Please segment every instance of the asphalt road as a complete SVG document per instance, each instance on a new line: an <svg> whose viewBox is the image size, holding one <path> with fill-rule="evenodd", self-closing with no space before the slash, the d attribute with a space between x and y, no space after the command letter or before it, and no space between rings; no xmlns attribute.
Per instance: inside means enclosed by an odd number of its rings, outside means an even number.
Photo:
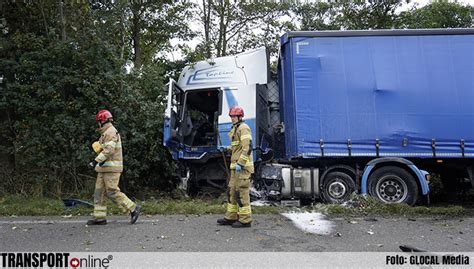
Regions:
<svg viewBox="0 0 474 269"><path fill-rule="evenodd" d="M109 225L88 227L85 224L87 217L77 217L65 218L60 216L54 217L0 217L0 251L68 251L72 252L91 251L148 251L264 251L268 252L295 251L317 252L322 251L356 251L399 252L399 245L409 245L422 249L435 252L455 251L470 252L474 251L474 218L470 217L452 219L433 217L411 219L405 217L383 218L328 218L334 225L334 229L327 235L319 235L306 233L296 228L291 221L280 215L256 215L253 227L248 229L239 229L216 225L217 215L171 215L167 216L142 216L135 225L130 225L126 216L109 217Z"/></svg>

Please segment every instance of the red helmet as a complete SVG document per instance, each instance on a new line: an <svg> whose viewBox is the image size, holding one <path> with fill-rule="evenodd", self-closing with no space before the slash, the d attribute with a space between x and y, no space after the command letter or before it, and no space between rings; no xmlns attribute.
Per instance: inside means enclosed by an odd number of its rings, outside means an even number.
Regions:
<svg viewBox="0 0 474 269"><path fill-rule="evenodd" d="M229 112L229 116L237 116L244 117L244 111L242 107L238 106L234 106L232 107L231 107Z"/></svg>
<svg viewBox="0 0 474 269"><path fill-rule="evenodd" d="M96 121L99 122L103 122L109 119L113 118L113 117L110 111L106 110L100 110L96 115Z"/></svg>

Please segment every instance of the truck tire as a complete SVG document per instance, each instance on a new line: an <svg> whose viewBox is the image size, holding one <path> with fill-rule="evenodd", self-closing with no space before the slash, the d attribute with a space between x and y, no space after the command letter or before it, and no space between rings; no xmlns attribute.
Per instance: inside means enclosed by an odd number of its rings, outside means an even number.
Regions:
<svg viewBox="0 0 474 269"><path fill-rule="evenodd" d="M385 203L405 203L409 205L414 205L418 197L418 186L413 176L408 172L400 167L392 166L385 166L387 167L382 167L376 170L369 176L368 183L368 190L370 195Z"/></svg>
<svg viewBox="0 0 474 269"><path fill-rule="evenodd" d="M355 190L355 182L351 176L343 172L338 171L334 171L327 174L324 179L323 186L321 190L322 199L326 202L331 203L341 203L348 200L350 196Z"/></svg>

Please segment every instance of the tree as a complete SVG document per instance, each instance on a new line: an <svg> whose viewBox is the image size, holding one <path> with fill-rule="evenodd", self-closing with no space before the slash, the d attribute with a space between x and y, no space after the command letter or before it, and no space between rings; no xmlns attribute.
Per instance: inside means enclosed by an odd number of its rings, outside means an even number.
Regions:
<svg viewBox="0 0 474 269"><path fill-rule="evenodd" d="M337 16L334 22L341 27L340 28L353 30L354 29L385 29L398 28L398 17L396 11L406 0L367 1L356 0L358 1L342 1L335 4L337 12Z"/></svg>
<svg viewBox="0 0 474 269"><path fill-rule="evenodd" d="M131 43L133 44L133 62L135 67L139 68L154 61L159 53L171 50L170 40L174 38L178 38L183 41L187 41L195 35L190 29L188 23L192 15L191 10L192 4L186 2L167 0L160 0L158 1L146 1L142 2L136 1L126 1L125 10L125 16L130 18L129 23Z"/></svg>
<svg viewBox="0 0 474 269"><path fill-rule="evenodd" d="M473 18L474 8L470 6L465 6L461 4L444 1L437 1L425 6L405 12L400 15L403 27L410 28L466 28L473 27L474 17Z"/></svg>
<svg viewBox="0 0 474 269"><path fill-rule="evenodd" d="M129 30L130 16L123 12L123 7L127 2L110 3L75 1L42 0L29 2L20 1L3 3L0 12L0 74L2 78L0 101L0 135L2 139L0 153L9 156L13 169L10 173L3 173L0 182L1 192L62 196L79 192L85 188L85 180L92 178L95 173L89 170L86 165L95 156L89 146L96 138L94 116L98 109L107 108L116 116L116 124L122 135L126 165L123 182L129 182L128 188L133 191L141 190L147 186L160 187L171 186L172 163L166 149L162 145L162 119L164 94L163 87L163 67L153 60L153 52L166 46L168 39L174 36L174 29L165 24L163 30L157 26L153 33L163 35L159 42L147 43L149 38L146 32L142 32L145 51L139 72L126 73L124 67L134 55L128 40L132 40Z"/></svg>
<svg viewBox="0 0 474 269"><path fill-rule="evenodd" d="M195 20L201 25L202 30L199 34L201 41L196 50L192 51L187 50L188 59L193 60L200 60L214 56L219 57L237 53L260 46L268 46L275 53L275 42L278 42L278 35L282 33L289 25L279 18L288 14L289 10L289 4L271 1L237 1L221 0L217 1L207 0L203 0L201 4L195 8L198 10Z"/></svg>
<svg viewBox="0 0 474 269"><path fill-rule="evenodd" d="M304 31L329 30L338 30L339 26L335 24L335 17L337 14L336 5L332 2L317 2L311 3L297 4L293 5L292 9L295 15L297 21L299 25L299 30Z"/></svg>

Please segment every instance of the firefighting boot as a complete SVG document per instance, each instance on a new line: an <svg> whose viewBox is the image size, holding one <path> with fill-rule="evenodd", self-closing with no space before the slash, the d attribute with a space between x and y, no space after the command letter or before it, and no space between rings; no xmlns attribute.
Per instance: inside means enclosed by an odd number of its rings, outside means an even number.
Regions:
<svg viewBox="0 0 474 269"><path fill-rule="evenodd" d="M132 213L131 211L131 219L130 223L133 224L136 222L140 214L141 206L137 204L135 209Z"/></svg>
<svg viewBox="0 0 474 269"><path fill-rule="evenodd" d="M236 222L232 224L232 228L246 228L251 227L251 223L250 222L248 223L241 223L240 221L236 221Z"/></svg>
<svg viewBox="0 0 474 269"><path fill-rule="evenodd" d="M231 220L224 218L220 218L222 219L218 219L217 222L220 225L233 225L233 223L234 223L238 220Z"/></svg>
<svg viewBox="0 0 474 269"><path fill-rule="evenodd" d="M87 225L91 225L89 226L96 225L105 225L107 224L107 220L105 219L92 219L87 221Z"/></svg>

